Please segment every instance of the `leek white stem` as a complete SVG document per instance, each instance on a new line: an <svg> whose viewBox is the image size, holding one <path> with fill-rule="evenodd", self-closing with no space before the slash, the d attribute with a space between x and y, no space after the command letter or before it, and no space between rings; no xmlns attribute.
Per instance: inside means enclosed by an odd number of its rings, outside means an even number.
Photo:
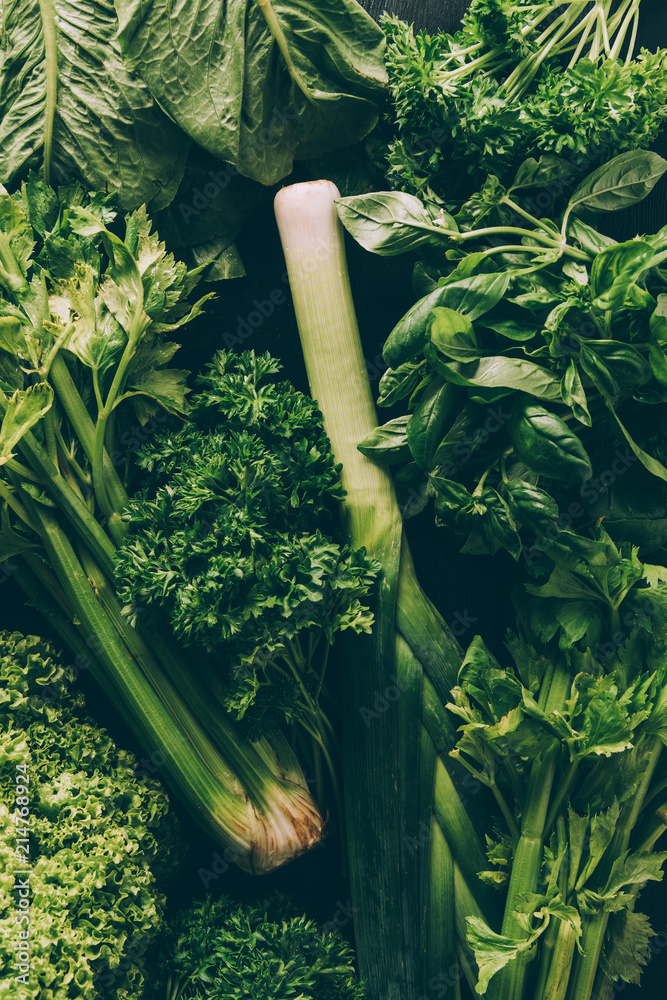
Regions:
<svg viewBox="0 0 667 1000"><path fill-rule="evenodd" d="M314 335L301 339L311 393L323 411L325 427L337 461L343 463L342 483L347 493L344 514L347 532L354 548L364 544L369 550L369 539L374 536L380 546L388 529L400 535L401 517L390 474L359 452L356 445L377 426L377 417L368 379L348 277L341 224L334 204L340 193L330 181L320 180L283 188L275 198L275 211L289 275L295 313L300 330L311 330Z"/></svg>

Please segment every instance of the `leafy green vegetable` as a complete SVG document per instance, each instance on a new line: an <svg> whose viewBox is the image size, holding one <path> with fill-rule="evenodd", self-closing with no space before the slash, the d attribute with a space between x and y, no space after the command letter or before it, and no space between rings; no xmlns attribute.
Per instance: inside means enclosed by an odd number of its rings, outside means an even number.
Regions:
<svg viewBox="0 0 667 1000"><path fill-rule="evenodd" d="M592 475L591 463L579 439L558 416L531 402L524 403L515 409L509 425L510 434L516 456L530 469L540 475L568 482L583 483Z"/></svg>
<svg viewBox="0 0 667 1000"><path fill-rule="evenodd" d="M636 954L641 958L651 931L646 919L633 912L637 895L648 880L661 880L666 853L652 852L653 841L636 851L628 848L652 778L659 790L665 767L656 749L654 721L663 699L665 626L665 569L643 566L630 546L618 550L600 528L596 536L600 548L566 571L555 552L546 584L528 586L529 598L517 598L519 634L509 634L507 647L515 663L504 670L477 637L468 648L451 708L464 721L455 754L482 782L492 785L514 843L513 865L523 862L510 884L501 935L478 919L470 919L468 937L480 969L477 991L483 993L492 977L501 996L547 995L542 986L553 976L581 980L595 965L590 950L593 940L601 940L609 913L618 914L617 931L622 937L623 920L641 932ZM640 968L630 945L617 938L609 971L635 982ZM538 969L531 979L524 959L553 916L560 923L550 948L538 953ZM507 857L501 845L490 850L491 859ZM610 778L621 769L627 777L618 787ZM621 809L616 787L633 806ZM630 783L627 779L634 765L640 770ZM650 601L651 618L641 610ZM566 798L586 812L578 814ZM543 897L536 891L546 885Z"/></svg>
<svg viewBox="0 0 667 1000"><path fill-rule="evenodd" d="M80 5L61 0L22 0L3 9L3 60L0 75L0 181L8 185L43 163L46 182L65 183L74 175L84 179L87 189L116 191L121 207L132 210L147 202L153 211L171 202L180 182L190 141L153 100L145 84L129 72L120 54L115 7L112 0L102 0L94 5Z"/></svg>
<svg viewBox="0 0 667 1000"><path fill-rule="evenodd" d="M472 0L456 34L416 32L407 22L386 14L382 23L387 36L386 63L394 105L396 136L389 144L387 176L391 187L442 205L465 199L490 171L504 184L522 161L545 152L568 159L569 171L523 171L521 186L548 190L570 182L573 174L619 152L648 146L656 136L664 118L667 93L665 86L665 51L634 53L640 2L624 2L615 7L599 3L595 8L576 2L508 2L504 0ZM608 191L605 200L616 195Z"/></svg>
<svg viewBox="0 0 667 1000"><path fill-rule="evenodd" d="M243 0L227 4L222 12L216 0L184 4L175 19L164 0L147 3L134 0L116 0L120 29L120 46L128 66L144 80L158 104L197 144L221 160L234 165L242 175L272 185L291 172L293 160L314 157L360 140L372 129L378 119L378 102L383 99L386 83L382 60L384 34L355 0L329 0L324 4Z"/></svg>
<svg viewBox="0 0 667 1000"><path fill-rule="evenodd" d="M495 801L495 829L486 829L488 862L478 865L469 887L498 886L505 900L502 923L469 909L467 946L473 950L479 974L474 988L496 1000L604 995L607 974L636 981L651 932L645 919L634 916L637 897L646 882L660 879L666 854L653 851L665 828L649 803L664 792L665 680L663 652L667 634L664 557L665 401L664 259L667 255L665 231L616 245L575 216L580 210L611 211L646 197L667 166L656 154L635 150L616 157L574 186L562 182L550 218L537 218L529 193L537 177L567 177L554 159L528 160L504 186L494 173L439 230L402 220L401 244L420 255L414 286L423 297L396 323L385 344L387 397L408 412L392 418L410 445L410 456L397 465L396 484L414 484L429 473L418 510L433 497L436 525L463 540L461 552L479 557L507 551L517 563L516 628L506 642L511 661L496 659L478 636L469 646L447 707L461 722L453 757ZM444 381L458 392L455 404L431 441L429 411ZM347 228L365 242L365 196L343 200L339 212ZM476 312L462 305L462 289L474 282L482 295ZM373 233L374 246L391 245L391 221ZM608 925L613 933L606 958L598 964ZM646 553L653 551L656 565L645 565Z"/></svg>
<svg viewBox="0 0 667 1000"><path fill-rule="evenodd" d="M145 951L164 923L166 882L183 856L180 832L164 791L130 752L117 748L106 731L98 727L85 710L83 695L72 685L76 669L64 665L51 644L37 637L4 632L0 634L0 854L3 874L0 883L0 953L3 957L0 984L6 995L66 1000L70 998L115 1000L140 994L146 984ZM29 962L19 961L24 949L29 951ZM21 898L31 900L29 911L22 907ZM20 888L29 886L29 896Z"/></svg>
<svg viewBox="0 0 667 1000"><path fill-rule="evenodd" d="M176 995L185 1000L244 1000L250 996L270 1000L286 1000L292 996L303 1000L362 1000L367 993L355 974L352 951L339 932L319 929L314 921L299 913L289 900L276 895L265 902L241 905L224 896L199 900L176 916L149 955L149 961L154 977L146 993L146 1000L159 1000Z"/></svg>
<svg viewBox="0 0 667 1000"><path fill-rule="evenodd" d="M136 468L132 454L172 415L185 416L188 373L170 365L178 346L170 336L200 311L207 296L193 302L189 299L202 273L174 259L157 237L144 207L118 221L107 196L88 195L75 183L57 193L31 174L14 196L0 192L0 247L2 254L0 313L6 320L1 341L0 442L1 561L21 554L12 571L15 581L49 618L52 626L76 655L82 655L107 698L117 707L144 749L164 756L163 779L180 795L209 833L229 849L238 865L251 872L271 870L313 845L321 837L322 819L293 751L280 734L264 733L253 743L245 742L210 690L202 671L195 673L170 631L150 628L150 621L129 625L113 586L114 554L128 531L121 517ZM317 556L327 561L326 545Z"/></svg>
<svg viewBox="0 0 667 1000"><path fill-rule="evenodd" d="M141 491L129 501L123 516L130 533L118 552L116 566L117 589L132 615L153 608L160 621L166 620L180 642L199 656L210 655L220 665L224 709L244 722L244 730L256 739L277 723L303 721L327 754L334 755L319 703L328 651L339 631L370 632L372 620L367 599L380 565L364 554L331 540L333 504L343 498L339 477L315 403L288 385L271 379L281 367L268 355L218 353L199 381L200 392L191 401L188 423L158 431L137 453L138 464L147 471Z"/></svg>

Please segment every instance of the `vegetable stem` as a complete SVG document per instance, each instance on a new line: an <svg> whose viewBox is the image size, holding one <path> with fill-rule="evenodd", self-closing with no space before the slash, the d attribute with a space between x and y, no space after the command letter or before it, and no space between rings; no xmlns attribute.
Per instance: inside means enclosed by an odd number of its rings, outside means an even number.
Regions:
<svg viewBox="0 0 667 1000"><path fill-rule="evenodd" d="M570 984L567 1000L589 1000L593 989L609 917L609 912L602 911L582 920L583 930L582 944L583 953L577 957ZM622 814L610 846L605 854L606 870L610 869L612 862L628 850L631 835L644 804L653 775L660 759L663 745L661 739L657 737L652 739L641 783L635 795Z"/></svg>
<svg viewBox="0 0 667 1000"><path fill-rule="evenodd" d="M46 74L46 104L45 109L43 170L45 183L50 185L51 164L54 124L57 98L58 82L58 68L56 14L53 0L39 0L39 4L43 35Z"/></svg>
<svg viewBox="0 0 667 1000"><path fill-rule="evenodd" d="M513 860L502 928L503 935L523 940L528 936L517 911L518 903L525 893L536 893L543 855L543 846L552 788L561 748L555 739L534 762L531 770L521 815L521 836ZM521 1000L525 981L527 956L524 952L503 968L490 983L492 1000ZM564 664L552 664L551 678L544 678L540 695L540 706L547 713L561 709L570 689L571 678Z"/></svg>
<svg viewBox="0 0 667 1000"><path fill-rule="evenodd" d="M309 103L316 105L316 102L305 80L295 65L289 50L287 39L270 0L256 0L264 18L282 56L290 76Z"/></svg>

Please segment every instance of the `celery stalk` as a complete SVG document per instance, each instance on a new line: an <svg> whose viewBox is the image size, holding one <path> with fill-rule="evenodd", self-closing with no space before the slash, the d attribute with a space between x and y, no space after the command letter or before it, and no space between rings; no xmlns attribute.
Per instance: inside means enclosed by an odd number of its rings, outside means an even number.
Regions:
<svg viewBox="0 0 667 1000"><path fill-rule="evenodd" d="M116 704L123 706L124 718L144 748L160 752L165 759L162 772L169 784L177 790L203 828L230 851L237 866L255 874L272 870L311 848L321 837L322 819L305 785L277 776L277 769L250 747L243 746L230 725L220 718L215 745L183 701L183 691L189 691L186 677L179 692L170 682L137 631L124 621L119 605L104 574L84 548L80 558L52 511L25 494L21 499L38 531L62 597L62 610L74 614L91 650L90 669Z"/></svg>

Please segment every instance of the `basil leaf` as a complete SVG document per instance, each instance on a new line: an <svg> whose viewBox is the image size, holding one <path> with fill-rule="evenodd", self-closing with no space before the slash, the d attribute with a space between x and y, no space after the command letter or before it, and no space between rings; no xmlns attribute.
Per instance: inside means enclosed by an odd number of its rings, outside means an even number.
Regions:
<svg viewBox="0 0 667 1000"><path fill-rule="evenodd" d="M530 395L550 401L561 401L559 381L547 370L527 360L502 357L487 357L471 363L443 363L431 345L426 345L424 352L427 359L434 367L439 374L458 385L480 387L496 390L502 388L522 391Z"/></svg>
<svg viewBox="0 0 667 1000"><path fill-rule="evenodd" d="M116 191L121 209L134 209L145 202L154 211L171 202L179 183L190 141L153 100L145 84L130 73L121 56L117 36L117 21L113 0L99 0L94 4L78 4L57 0L45 5L37 0L20 0L3 8L3 57L0 66L0 179L5 185L13 181L38 154L52 182L66 183L77 171L88 188ZM45 38L55 39L56 52L47 51Z"/></svg>
<svg viewBox="0 0 667 1000"><path fill-rule="evenodd" d="M421 298L431 293L438 287L438 283L441 273L439 267L433 267L425 261L420 260L415 263L412 274L412 287L415 297Z"/></svg>
<svg viewBox="0 0 667 1000"><path fill-rule="evenodd" d="M548 307L553 307L561 301L561 289L551 287L538 277L513 277L510 293L505 296L505 301L532 310L541 311Z"/></svg>
<svg viewBox="0 0 667 1000"><path fill-rule="evenodd" d="M578 438L561 418L542 407L529 401L524 401L515 408L509 423L509 431L516 456L534 473L571 484L581 484L592 476L592 468L590 459Z"/></svg>
<svg viewBox="0 0 667 1000"><path fill-rule="evenodd" d="M182 0L176 15L167 0L115 0L120 22L119 42L128 65L140 75L161 107L195 142L221 160L235 164L240 173L270 186L290 173L294 159L313 157L360 141L374 126L378 117L377 102L383 98L386 78L383 63L384 33L354 0L326 0L322 2L279 2L260 4L253 0L224 4L216 0Z"/></svg>
<svg viewBox="0 0 667 1000"><path fill-rule="evenodd" d="M475 275L443 285L417 302L399 321L389 335L383 349L384 360L393 368L412 358L422 350L426 342L426 333L430 314L435 307L442 306L462 314L472 321L485 314L503 298L509 284L510 276L507 272Z"/></svg>
<svg viewBox="0 0 667 1000"><path fill-rule="evenodd" d="M543 534L557 524L559 513L556 503L550 495L543 490L523 480L510 480L506 486L506 495L509 508L515 520L521 523L525 527L539 535Z"/></svg>
<svg viewBox="0 0 667 1000"><path fill-rule="evenodd" d="M367 250L383 256L395 256L433 242L439 243L450 238L447 233L439 234L433 231L436 221L417 197L403 192L375 192L370 194L354 196L337 200L336 205L341 222L359 244ZM444 227L456 230L456 224L451 217L443 215L441 223Z"/></svg>
<svg viewBox="0 0 667 1000"><path fill-rule="evenodd" d="M619 417L613 402L609 400L605 400L606 404L612 415L615 423L621 433L634 453L647 470L660 479L667 481L667 468L657 459L647 453L634 439Z"/></svg>
<svg viewBox="0 0 667 1000"><path fill-rule="evenodd" d="M427 339L437 348L439 352L456 361L469 361L478 359L483 352L478 349L477 342L472 325L468 317L446 307L436 307L432 312L429 319L427 331Z"/></svg>
<svg viewBox="0 0 667 1000"><path fill-rule="evenodd" d="M459 390L451 383L438 379L429 388L412 415L407 426L407 440L413 458L421 468L428 470L431 466L435 454L444 434L452 422L459 400Z"/></svg>
<svg viewBox="0 0 667 1000"><path fill-rule="evenodd" d="M410 462L393 475L393 479L402 519L406 520L417 515L424 509L432 495L432 490L429 486L429 481L421 467L415 462Z"/></svg>
<svg viewBox="0 0 667 1000"><path fill-rule="evenodd" d="M468 522L471 509L474 501L472 495L461 483L436 475L431 475L428 479L436 494L434 507L436 524L440 527L452 527L456 530L464 530Z"/></svg>
<svg viewBox="0 0 667 1000"><path fill-rule="evenodd" d="M567 207L568 212L577 213L584 212L617 211L631 206L643 200L648 195L667 169L667 161L653 152L637 149L623 153L602 165L581 182L572 195Z"/></svg>
<svg viewBox="0 0 667 1000"><path fill-rule="evenodd" d="M576 217L572 217L568 222L567 232L569 237L577 241L582 249L589 253L596 254L611 246L617 245L617 242L611 238L598 232L591 226Z"/></svg>
<svg viewBox="0 0 667 1000"><path fill-rule="evenodd" d="M589 284L589 275L587 266L579 263L573 260L569 260L564 263L561 269L564 275L570 278L578 284L584 287Z"/></svg>
<svg viewBox="0 0 667 1000"><path fill-rule="evenodd" d="M667 358L663 347L655 342L651 342L649 349L649 362L654 375L658 382L663 386L667 386Z"/></svg>
<svg viewBox="0 0 667 1000"><path fill-rule="evenodd" d="M656 550L667 542L667 483L651 475L639 462L638 458L628 446L623 450L618 446L608 463L609 479L613 476L613 490L593 478L581 495L586 504L587 511L593 520L604 518L605 528L616 543L626 541L640 548L642 559L647 552Z"/></svg>
<svg viewBox="0 0 667 1000"><path fill-rule="evenodd" d="M571 360L561 380L561 395L563 402L571 408L573 413L578 420L587 426L592 426L592 420L588 409L585 391L575 361Z"/></svg>
<svg viewBox="0 0 667 1000"><path fill-rule="evenodd" d="M410 452L407 439L407 425L412 415L408 414L397 417L376 429L356 447L361 453L379 463L386 464L400 463L410 458Z"/></svg>
<svg viewBox="0 0 667 1000"><path fill-rule="evenodd" d="M492 320L485 318L483 322L484 327L508 339L521 342L531 340L541 329L540 325L534 322L519 320L511 318Z"/></svg>
<svg viewBox="0 0 667 1000"><path fill-rule="evenodd" d="M516 190L534 188L547 188L551 185L562 187L571 182L577 174L577 169L566 160L552 154L543 154L538 161L530 157L520 165L508 190L508 194Z"/></svg>
<svg viewBox="0 0 667 1000"><path fill-rule="evenodd" d="M590 341L580 344L579 363L603 396L615 400L626 386L641 386L651 379L651 366L635 348L617 341Z"/></svg>
<svg viewBox="0 0 667 1000"><path fill-rule="evenodd" d="M474 507L472 515L473 533L461 551L470 554L477 554L481 551L477 546L474 535L479 534L487 552L493 555L504 548L517 560L521 553L521 541L508 505L496 490L485 487L480 494L474 497Z"/></svg>
<svg viewBox="0 0 667 1000"><path fill-rule="evenodd" d="M424 361L409 361L395 369L389 368L383 373L379 383L379 394L376 405L383 407L391 406L412 393L419 384L426 369Z"/></svg>
<svg viewBox="0 0 667 1000"><path fill-rule="evenodd" d="M650 318L649 323L651 333L659 343L667 343L667 294L664 293L657 296L657 304Z"/></svg>
<svg viewBox="0 0 667 1000"><path fill-rule="evenodd" d="M644 270L648 268L654 255L654 249L649 244L639 241L633 240L608 248L597 255L593 263L591 273L591 289L595 306L603 310L618 309L624 305L630 288L638 279Z"/></svg>

